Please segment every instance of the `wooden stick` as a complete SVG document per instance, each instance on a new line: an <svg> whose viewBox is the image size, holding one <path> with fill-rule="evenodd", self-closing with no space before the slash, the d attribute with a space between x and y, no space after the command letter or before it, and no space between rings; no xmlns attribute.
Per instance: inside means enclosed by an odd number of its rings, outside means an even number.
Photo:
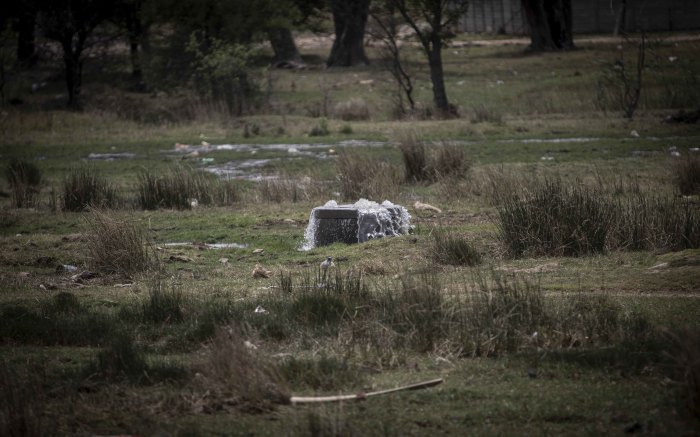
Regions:
<svg viewBox="0 0 700 437"><path fill-rule="evenodd" d="M436 379L404 386L389 389L366 393L362 392L356 394L331 396L309 397L292 396L289 401L293 404L310 403L335 402L349 400L361 400L370 397L392 393L400 391L422 389L438 385L444 382L442 378Z"/></svg>

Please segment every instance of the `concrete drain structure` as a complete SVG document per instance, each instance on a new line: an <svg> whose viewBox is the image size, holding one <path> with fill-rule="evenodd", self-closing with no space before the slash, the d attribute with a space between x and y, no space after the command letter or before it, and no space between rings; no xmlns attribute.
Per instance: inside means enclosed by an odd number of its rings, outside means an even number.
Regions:
<svg viewBox="0 0 700 437"><path fill-rule="evenodd" d="M323 206L314 208L310 215L309 224L305 233L305 242L301 249L308 250L314 247L327 245L337 242L342 242L347 244L360 243L373 239L408 234L410 227L410 216L405 208L387 201L380 204L365 199L361 199L354 204L339 205L334 201L329 201Z"/></svg>

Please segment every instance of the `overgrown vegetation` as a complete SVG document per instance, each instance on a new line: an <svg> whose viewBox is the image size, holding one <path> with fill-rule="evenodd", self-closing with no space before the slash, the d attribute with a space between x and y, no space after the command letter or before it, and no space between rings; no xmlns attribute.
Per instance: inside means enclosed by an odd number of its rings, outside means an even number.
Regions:
<svg viewBox="0 0 700 437"><path fill-rule="evenodd" d="M413 135L408 135L399 140L399 148L403 157L406 181L411 182L433 182L443 179L459 180L466 177L471 164L463 148L458 145L442 144L430 146Z"/></svg>
<svg viewBox="0 0 700 437"><path fill-rule="evenodd" d="M158 266L152 243L149 240L141 224L132 219L119 217L116 214L92 208L86 216L87 225L89 229L87 236L87 247L88 263L92 268L105 273L117 273L129 275L154 269Z"/></svg>
<svg viewBox="0 0 700 437"><path fill-rule="evenodd" d="M358 153L344 151L339 154L337 161L337 174L340 184L343 198L349 200L364 198L371 200L376 199L387 199L394 198L399 189L401 177L397 169L385 161L373 159Z"/></svg>
<svg viewBox="0 0 700 437"><path fill-rule="evenodd" d="M74 168L64 180L62 186L61 206L63 211L81 211L91 208L111 208L117 206L117 198L116 189L105 180L94 168L88 167Z"/></svg>
<svg viewBox="0 0 700 437"><path fill-rule="evenodd" d="M228 205L238 200L239 195L236 185L231 181L222 181L213 175L182 166L173 166L163 174L156 174L150 171L144 171L139 174L138 196L138 204L143 209L171 208L180 209L190 209L194 206L200 205Z"/></svg>
<svg viewBox="0 0 700 437"><path fill-rule="evenodd" d="M13 205L18 208L33 206L35 204L36 198L40 190L40 185L42 181L42 173L38 166L31 162L24 160L14 158L10 160L5 172L8 183L10 187Z"/></svg>
<svg viewBox="0 0 700 437"><path fill-rule="evenodd" d="M673 180L680 193L684 195L696 195L700 194L700 153L693 153L691 152L674 161L672 166L673 176Z"/></svg>
<svg viewBox="0 0 700 437"><path fill-rule="evenodd" d="M482 259L481 255L466 238L441 228L437 228L432 231L433 240L432 255L436 262L444 264L473 266L481 263Z"/></svg>

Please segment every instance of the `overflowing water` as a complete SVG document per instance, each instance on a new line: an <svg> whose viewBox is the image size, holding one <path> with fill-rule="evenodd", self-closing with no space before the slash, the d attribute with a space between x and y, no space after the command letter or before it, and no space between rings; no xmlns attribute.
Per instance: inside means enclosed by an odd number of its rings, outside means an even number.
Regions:
<svg viewBox="0 0 700 437"><path fill-rule="evenodd" d="M365 199L361 199L354 204L340 205L332 199L322 206L314 208L310 214L309 223L305 231L305 239L300 249L309 250L317 246L339 241L359 243L378 238L408 234L410 229L410 215L406 209L387 200L381 204Z"/></svg>

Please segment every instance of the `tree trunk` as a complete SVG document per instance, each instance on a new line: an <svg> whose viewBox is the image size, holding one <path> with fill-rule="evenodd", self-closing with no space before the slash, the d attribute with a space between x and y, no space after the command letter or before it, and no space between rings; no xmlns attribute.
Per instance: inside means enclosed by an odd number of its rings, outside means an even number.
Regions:
<svg viewBox="0 0 700 437"><path fill-rule="evenodd" d="M333 15L335 30L335 38L327 64L330 67L336 66L341 67L352 66L360 64L370 64L364 50L364 40L365 28L368 16L370 0L332 0L331 7Z"/></svg>
<svg viewBox="0 0 700 437"><path fill-rule="evenodd" d="M615 25L613 33L614 36L618 36L625 31L626 12L627 6L627 0L621 0L616 17Z"/></svg>
<svg viewBox="0 0 700 437"><path fill-rule="evenodd" d="M565 50L569 50L575 48L573 40L573 18L572 13L571 0L521 0L522 7L527 19L530 30L531 43L529 48L534 51Z"/></svg>
<svg viewBox="0 0 700 437"><path fill-rule="evenodd" d="M273 27L267 29L267 34L274 52L274 59L272 64L276 68L298 68L304 64L296 45L290 29L285 27Z"/></svg>
<svg viewBox="0 0 700 437"><path fill-rule="evenodd" d="M21 11L17 24L17 60L20 65L28 67L32 66L36 60L35 55L35 38L36 16L36 12L28 8Z"/></svg>
<svg viewBox="0 0 700 437"><path fill-rule="evenodd" d="M78 39L73 46L73 38L65 38L62 43L64 54L63 54L66 78L66 83L68 94L68 106L72 108L78 108L80 105L79 99L82 82L82 52L84 47L85 37L80 34L74 37Z"/></svg>
<svg viewBox="0 0 700 437"><path fill-rule="evenodd" d="M428 54L431 81L433 90L433 95L434 103L439 114L442 117L453 115L454 111L449 104L445 88L443 69L441 55L441 46L442 46L440 38L436 35L432 40L431 48Z"/></svg>

